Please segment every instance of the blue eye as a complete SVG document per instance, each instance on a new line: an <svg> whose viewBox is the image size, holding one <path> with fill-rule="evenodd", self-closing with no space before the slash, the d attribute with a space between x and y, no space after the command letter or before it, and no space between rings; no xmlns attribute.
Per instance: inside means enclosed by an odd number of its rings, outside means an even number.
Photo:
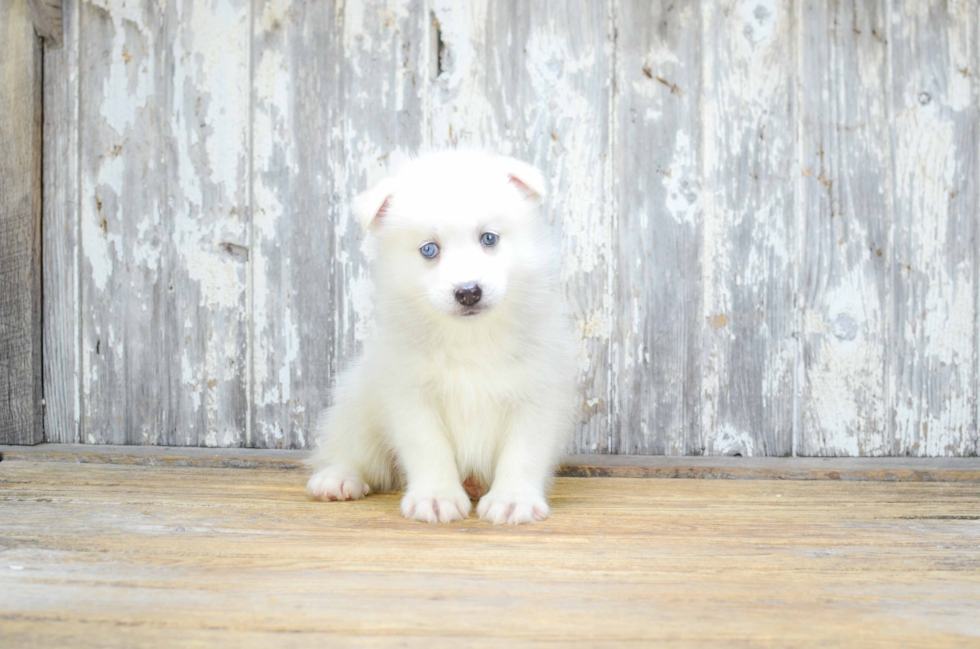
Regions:
<svg viewBox="0 0 980 649"><path fill-rule="evenodd" d="M434 243L431 242L423 244L420 248L420 251L423 256L428 259L431 259L437 256L439 252L439 247Z"/></svg>
<svg viewBox="0 0 980 649"><path fill-rule="evenodd" d="M490 232L485 232L481 237L481 243L487 247L491 247L495 245L498 241L499 237L497 234Z"/></svg>

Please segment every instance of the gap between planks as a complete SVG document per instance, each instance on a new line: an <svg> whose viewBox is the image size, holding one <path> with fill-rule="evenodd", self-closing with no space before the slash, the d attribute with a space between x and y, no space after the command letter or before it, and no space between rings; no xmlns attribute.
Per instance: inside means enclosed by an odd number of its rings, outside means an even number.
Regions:
<svg viewBox="0 0 980 649"><path fill-rule="evenodd" d="M557 473L562 477L820 480L909 482L980 482L980 458L838 458L691 456L569 455L564 458ZM0 461L63 462L181 467L303 470L307 451L230 448L170 447L146 447L47 443L34 446L0 446Z"/></svg>

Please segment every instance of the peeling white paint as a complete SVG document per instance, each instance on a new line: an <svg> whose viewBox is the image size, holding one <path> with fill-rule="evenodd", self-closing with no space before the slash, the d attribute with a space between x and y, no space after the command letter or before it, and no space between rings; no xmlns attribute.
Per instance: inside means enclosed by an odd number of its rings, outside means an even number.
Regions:
<svg viewBox="0 0 980 649"><path fill-rule="evenodd" d="M666 206L668 212L676 222L693 226L701 215L701 199L700 184L698 180L698 160L689 135L683 131L678 131L676 135L674 154L669 169L660 175L667 195Z"/></svg>
<svg viewBox="0 0 980 649"><path fill-rule="evenodd" d="M493 63L477 55L483 36L480 28L487 23L488 3L484 0L462 4L449 0L434 0L429 7L439 22L446 51L444 58L447 68L432 82L437 94L426 109L431 127L423 144L425 148L455 144L477 147L502 144L506 148L505 139L501 137L493 114L486 86L487 73L486 66ZM512 149L508 148L499 153L512 153Z"/></svg>
<svg viewBox="0 0 980 649"><path fill-rule="evenodd" d="M115 30L112 44L108 54L111 63L108 76L103 84L102 93L103 99L100 109L106 124L113 128L119 136L124 136L128 129L136 125L138 111L147 107L152 98L152 80L155 73L153 57L141 56L130 42L133 53L127 51L126 25L133 25L142 35L146 30L142 18L142 12L137 10L135 5L130 5L129 11L125 2L108 2L102 7L108 10L114 19ZM124 87L128 96L126 101L115 100L117 91ZM137 63L132 63L135 54Z"/></svg>

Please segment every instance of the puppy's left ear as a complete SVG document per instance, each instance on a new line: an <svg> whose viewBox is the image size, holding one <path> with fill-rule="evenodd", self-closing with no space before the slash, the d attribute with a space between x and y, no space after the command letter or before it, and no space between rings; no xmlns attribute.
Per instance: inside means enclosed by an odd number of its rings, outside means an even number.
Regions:
<svg viewBox="0 0 980 649"><path fill-rule="evenodd" d="M502 159L505 171L511 183L527 198L539 201L544 199L547 193L544 177L538 169L522 161L512 158L506 157Z"/></svg>
<svg viewBox="0 0 980 649"><path fill-rule="evenodd" d="M359 223L365 230L369 230L384 217L394 190L394 177L388 177L378 183L371 188L358 195L353 201L353 211Z"/></svg>

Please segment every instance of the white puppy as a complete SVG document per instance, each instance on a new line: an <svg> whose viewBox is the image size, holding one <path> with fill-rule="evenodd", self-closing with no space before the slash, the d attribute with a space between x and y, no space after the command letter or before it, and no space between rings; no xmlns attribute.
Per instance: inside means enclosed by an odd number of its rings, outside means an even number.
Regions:
<svg viewBox="0 0 980 649"><path fill-rule="evenodd" d="M573 428L575 359L568 324L560 306L558 247L539 209L546 190L540 172L517 160L470 151L449 151L426 155L358 197L354 210L362 225L377 238L377 257L372 270L376 288L377 334L355 366L341 376L331 408L320 419L308 493L322 500L358 499L373 491L405 490L400 509L405 517L419 521L448 522L468 517L474 497L480 518L493 523L524 523L545 518L550 513L545 495L567 436Z"/></svg>

